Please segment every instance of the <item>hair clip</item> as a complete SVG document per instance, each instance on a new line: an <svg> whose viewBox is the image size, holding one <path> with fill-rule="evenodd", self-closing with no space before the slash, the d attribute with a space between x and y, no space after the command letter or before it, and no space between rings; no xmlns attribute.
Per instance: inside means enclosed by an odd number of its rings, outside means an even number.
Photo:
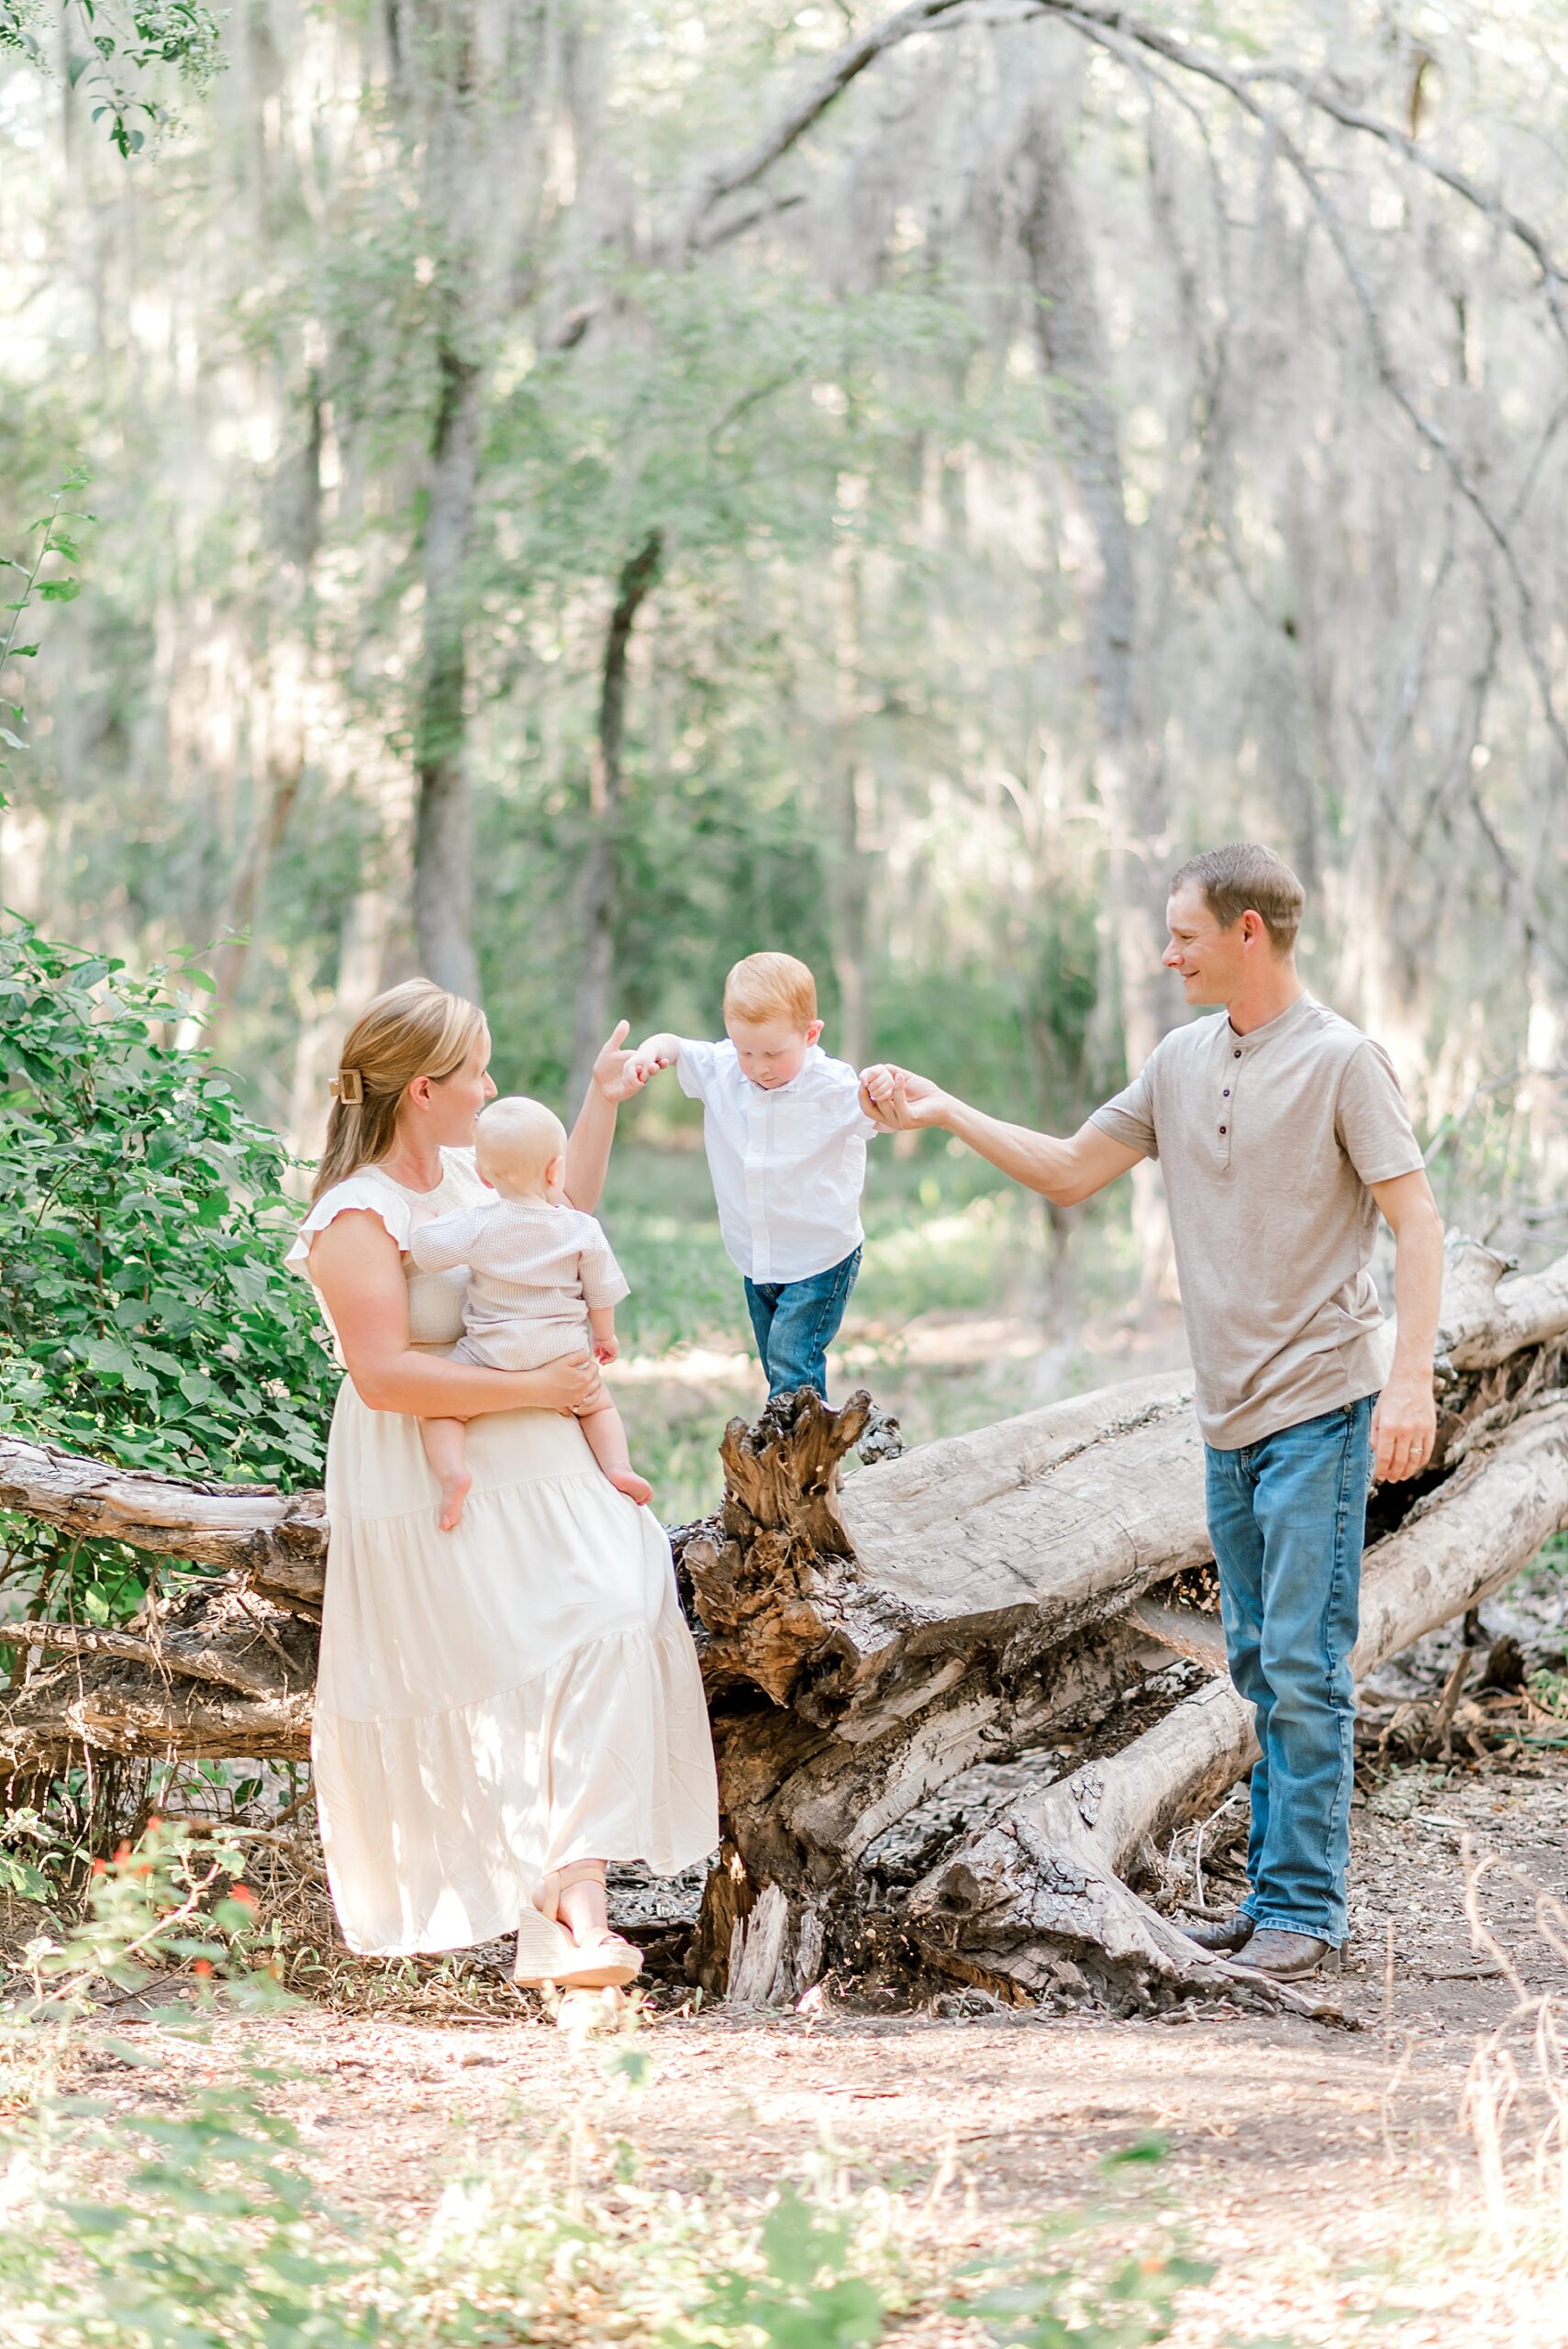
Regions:
<svg viewBox="0 0 1568 2349"><path fill-rule="evenodd" d="M337 1076L331 1082L329 1089L333 1097L345 1106L358 1106L363 1102L363 1089L361 1073L354 1068L339 1069Z"/></svg>

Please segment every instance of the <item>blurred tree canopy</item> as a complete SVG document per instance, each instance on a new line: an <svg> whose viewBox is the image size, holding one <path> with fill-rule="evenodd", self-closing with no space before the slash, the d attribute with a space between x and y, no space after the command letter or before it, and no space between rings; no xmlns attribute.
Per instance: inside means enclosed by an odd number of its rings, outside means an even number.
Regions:
<svg viewBox="0 0 1568 2349"><path fill-rule="evenodd" d="M1308 978L1389 1044L1428 1130L1454 1135L1484 1103L1500 1184L1562 1183L1568 668L1561 629L1568 325L1562 9L1361 0L1128 13L1059 0L913 0L900 10L676 0L253 0L228 14L121 8L113 57L89 46L104 9L0 8L0 238L12 310L0 357L0 518L13 556L66 462L90 467L98 521L78 599L48 607L0 843L0 896L30 920L138 969L213 941L216 1038L273 1125L312 1149L341 1026L374 988L417 966L484 995L504 1083L559 1094L601 1016L714 1030L723 970L765 942L817 965L837 1050L893 1052L1018 1115L1073 1123L1174 1014L1156 972L1165 876L1193 847L1247 833L1289 855L1309 888Z"/></svg>

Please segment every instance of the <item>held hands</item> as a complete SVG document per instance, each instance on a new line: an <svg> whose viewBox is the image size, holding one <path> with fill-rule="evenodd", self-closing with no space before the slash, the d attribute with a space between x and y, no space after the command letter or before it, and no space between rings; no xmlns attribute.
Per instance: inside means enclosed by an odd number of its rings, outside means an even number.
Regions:
<svg viewBox="0 0 1568 2349"><path fill-rule="evenodd" d="M1430 1365L1418 1372L1403 1371L1396 1363L1377 1401L1372 1426L1374 1479L1379 1482L1401 1481L1419 1474L1430 1459L1436 1438L1436 1409Z"/></svg>
<svg viewBox="0 0 1568 2349"><path fill-rule="evenodd" d="M884 1130L913 1130L942 1125L950 1097L928 1079L891 1063L873 1064L861 1073L861 1103L863 1110Z"/></svg>
<svg viewBox="0 0 1568 2349"><path fill-rule="evenodd" d="M639 1055L623 1048L630 1023L624 1019L618 1022L593 1064L593 1086L607 1103L617 1105L640 1090L651 1070L639 1066Z"/></svg>
<svg viewBox="0 0 1568 2349"><path fill-rule="evenodd" d="M675 1063L679 1056L679 1041L674 1035L662 1031L650 1036L634 1052L633 1060L639 1073L639 1084L646 1084L651 1077Z"/></svg>

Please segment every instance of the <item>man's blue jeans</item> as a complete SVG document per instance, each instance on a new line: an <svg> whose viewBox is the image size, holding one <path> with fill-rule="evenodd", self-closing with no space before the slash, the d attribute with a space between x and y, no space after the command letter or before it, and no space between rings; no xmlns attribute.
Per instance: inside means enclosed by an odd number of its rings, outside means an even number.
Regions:
<svg viewBox="0 0 1568 2349"><path fill-rule="evenodd" d="M769 1382L769 1397L808 1386L826 1397L826 1352L840 1329L860 1265L862 1252L858 1247L847 1259L818 1274L795 1282L755 1284L746 1277L745 1293L761 1360Z"/></svg>
<svg viewBox="0 0 1568 2349"><path fill-rule="evenodd" d="M1317 1936L1338 1947L1346 1939L1350 1809L1353 1780L1353 1690L1349 1661L1357 1632L1373 1398L1366 1397L1235 1450L1207 1452L1207 1520L1218 1569L1230 1677L1240 1694L1254 1704L1261 1756L1252 1772L1248 1909L1259 1925Z"/></svg>

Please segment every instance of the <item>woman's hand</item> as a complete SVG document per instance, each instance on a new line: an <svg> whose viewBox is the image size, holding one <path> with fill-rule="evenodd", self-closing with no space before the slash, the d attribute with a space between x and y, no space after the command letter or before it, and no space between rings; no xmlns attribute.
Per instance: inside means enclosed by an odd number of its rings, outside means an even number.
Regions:
<svg viewBox="0 0 1568 2349"><path fill-rule="evenodd" d="M577 1359L565 1359L549 1364L539 1370L516 1375L527 1383L527 1407L553 1410L564 1416L577 1416L601 1407L604 1397L597 1364L589 1356Z"/></svg>
<svg viewBox="0 0 1568 2349"><path fill-rule="evenodd" d="M617 1105L641 1089L653 1071L640 1061L637 1053L622 1048L629 1029L629 1021L620 1020L595 1060L592 1072L594 1087L607 1104Z"/></svg>

